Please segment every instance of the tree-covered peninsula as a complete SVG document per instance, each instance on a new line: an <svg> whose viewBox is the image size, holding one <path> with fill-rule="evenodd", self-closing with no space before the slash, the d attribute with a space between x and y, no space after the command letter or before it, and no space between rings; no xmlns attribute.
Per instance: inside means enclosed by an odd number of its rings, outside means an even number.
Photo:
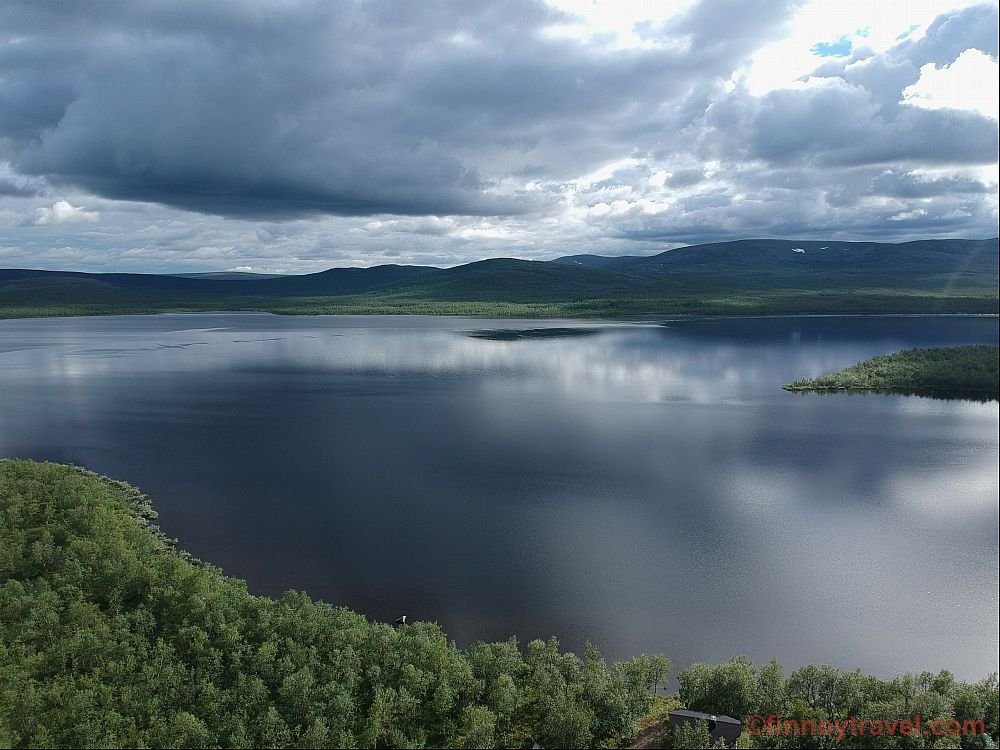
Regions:
<svg viewBox="0 0 1000 750"><path fill-rule="evenodd" d="M805 378L783 386L785 390L824 392L871 392L926 396L946 399L997 400L1000 377L998 370L998 347L986 345L935 348L915 348L891 354L874 357L837 372L814 378Z"/></svg>
<svg viewBox="0 0 1000 750"><path fill-rule="evenodd" d="M591 648L582 658L560 651L556 640L531 642L523 652L513 640L458 649L435 624L418 622L397 628L292 592L278 600L250 595L245 584L179 551L151 523L155 515L146 497L130 486L71 466L5 460L0 463L0 728L0 745L20 747L516 747L529 740L554 748L619 743L635 733L635 723L653 704L652 686L663 681L668 664L660 657L641 657L609 667Z"/></svg>
<svg viewBox="0 0 1000 750"><path fill-rule="evenodd" d="M658 742L673 742L662 712L678 705L743 718L752 713L822 718L857 716L981 720L988 736L879 738L878 747L982 746L997 739L997 683L994 676L974 685L957 682L947 671L883 679L827 667L804 667L786 677L777 661L758 667L742 656L717 666L697 664L678 674L679 695L653 698L670 666L663 656L643 656L610 666L589 646L582 657L561 651L556 641L481 643L460 649L434 624L421 622L393 627L291 591L278 600L250 595L245 584L178 550L153 524L156 515L145 495L130 486L69 465L0 460L0 747L522 747L536 742L547 747L616 747L630 744L641 727ZM825 737L743 736L742 747L831 746ZM705 733L692 732L677 740L692 747L707 741ZM844 747L869 745L850 737Z"/></svg>

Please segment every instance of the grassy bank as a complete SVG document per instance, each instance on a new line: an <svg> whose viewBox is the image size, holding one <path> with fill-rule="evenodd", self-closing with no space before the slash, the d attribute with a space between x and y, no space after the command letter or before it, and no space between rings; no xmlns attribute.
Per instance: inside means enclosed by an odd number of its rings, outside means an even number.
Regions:
<svg viewBox="0 0 1000 750"><path fill-rule="evenodd" d="M985 345L940 348L916 348L888 355L876 356L840 371L815 378L801 379L782 387L788 391L839 392L871 392L929 396L939 398L984 400L997 400L1000 377L998 370L998 347Z"/></svg>
<svg viewBox="0 0 1000 750"><path fill-rule="evenodd" d="M946 291L862 289L850 290L796 290L758 291L679 290L663 296L627 296L557 299L549 301L506 299L445 300L401 294L375 293L360 295L284 298L144 294L121 291L77 298L69 294L0 294L0 319L7 318L147 314L174 312L244 311L294 315L438 315L505 318L583 318L680 315L855 314L998 314L1000 305L995 291L976 289Z"/></svg>

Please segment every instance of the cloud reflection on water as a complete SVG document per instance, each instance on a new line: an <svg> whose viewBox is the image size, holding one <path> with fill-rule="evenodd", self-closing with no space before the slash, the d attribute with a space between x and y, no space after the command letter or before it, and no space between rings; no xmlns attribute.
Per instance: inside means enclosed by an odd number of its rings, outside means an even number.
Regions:
<svg viewBox="0 0 1000 750"><path fill-rule="evenodd" d="M780 384L906 346L996 340L997 320L798 320L696 322L660 326L615 325L585 338L503 342L471 339L462 333L485 322L459 319L308 318L220 315L0 323L0 454L76 461L135 482L153 495L165 528L193 551L270 594L293 586L387 619L403 612L438 620L459 639L560 635L575 649L590 638L615 657L662 649L681 664L744 652L793 664L826 661L880 672L945 667L973 679L997 665L997 405L886 396L816 397L784 393ZM523 328L523 320L488 323Z"/></svg>

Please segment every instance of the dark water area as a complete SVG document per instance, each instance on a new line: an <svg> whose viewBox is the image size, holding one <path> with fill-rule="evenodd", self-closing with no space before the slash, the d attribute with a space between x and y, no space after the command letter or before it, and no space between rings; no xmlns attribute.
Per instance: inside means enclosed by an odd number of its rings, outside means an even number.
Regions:
<svg viewBox="0 0 1000 750"><path fill-rule="evenodd" d="M282 317L249 313L0 321L0 456L69 461L133 483L152 496L163 530L190 552L249 582L251 591L276 595L291 587L387 621L402 615L438 621L460 644L517 634L522 640L556 634L572 650L591 640L613 659L660 650L680 665L745 653L760 661L776 656L788 667L821 662L883 674L948 667L962 678L979 679L998 667L998 405L897 396L792 394L780 385L839 369L871 356L913 347L998 342L996 318L775 318L672 321L665 325L408 317ZM466 334L487 329L530 329L600 327L592 336L477 338Z"/></svg>

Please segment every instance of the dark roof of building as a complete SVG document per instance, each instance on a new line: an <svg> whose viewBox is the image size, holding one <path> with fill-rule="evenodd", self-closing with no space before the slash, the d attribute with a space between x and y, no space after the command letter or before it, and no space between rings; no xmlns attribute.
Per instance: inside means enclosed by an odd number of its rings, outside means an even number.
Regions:
<svg viewBox="0 0 1000 750"><path fill-rule="evenodd" d="M711 721L726 723L742 724L739 720L725 715L718 715L695 711L680 709L668 712L670 717L687 718L698 720Z"/></svg>

